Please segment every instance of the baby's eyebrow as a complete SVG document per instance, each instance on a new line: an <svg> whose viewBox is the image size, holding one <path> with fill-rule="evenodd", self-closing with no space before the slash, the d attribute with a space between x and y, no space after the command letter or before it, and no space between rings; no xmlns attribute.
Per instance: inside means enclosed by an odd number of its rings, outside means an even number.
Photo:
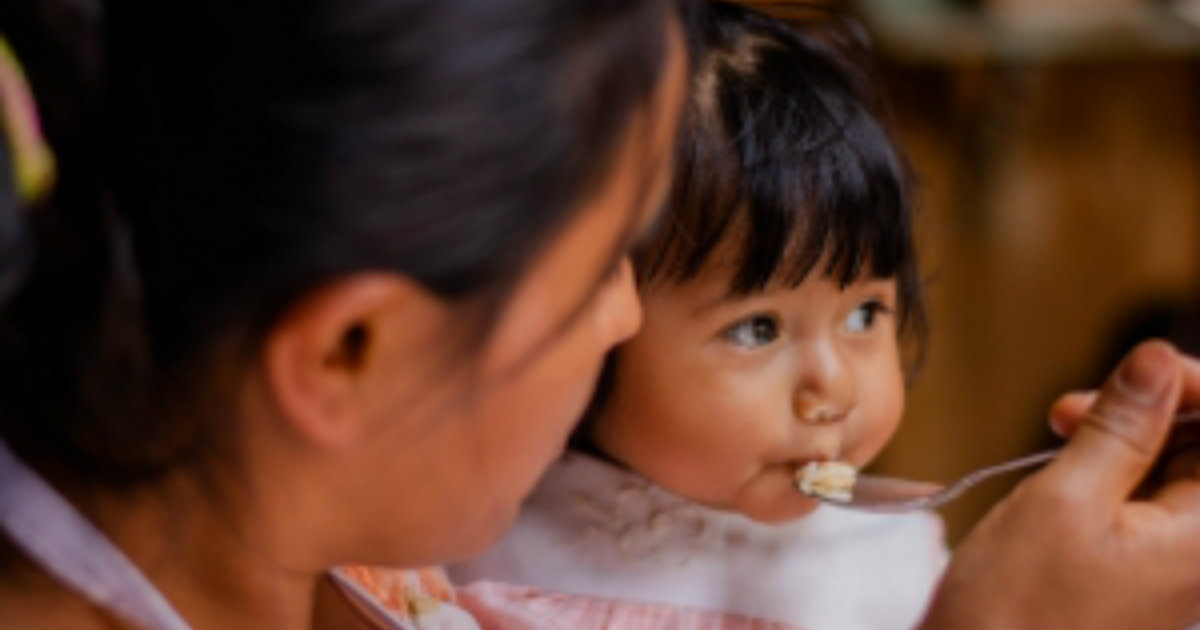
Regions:
<svg viewBox="0 0 1200 630"><path fill-rule="evenodd" d="M714 310L730 301L736 297L728 294L723 294L715 298L707 300L689 311L692 318L700 318L710 313Z"/></svg>
<svg viewBox="0 0 1200 630"><path fill-rule="evenodd" d="M700 304L691 309L689 313L692 318L700 318L723 306L766 296L769 292L735 293L730 287L725 287L725 290L715 297L707 299Z"/></svg>
<svg viewBox="0 0 1200 630"><path fill-rule="evenodd" d="M897 287L897 280L895 276L889 276L887 277L873 277L860 279L846 285L842 290L844 292L856 287L861 291L889 293L894 293Z"/></svg>

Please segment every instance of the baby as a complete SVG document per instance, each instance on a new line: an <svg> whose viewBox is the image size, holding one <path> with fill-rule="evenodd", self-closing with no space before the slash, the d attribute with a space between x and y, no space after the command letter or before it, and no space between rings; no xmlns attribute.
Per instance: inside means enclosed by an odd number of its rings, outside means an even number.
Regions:
<svg viewBox="0 0 1200 630"><path fill-rule="evenodd" d="M541 598L541 614L513 623L544 627L793 627L832 630L906 628L916 623L947 558L939 521L931 514L871 515L823 505L797 490L797 475L815 461L862 467L878 455L900 423L905 395L904 342L920 338L921 303L904 161L878 118L868 69L846 22L820 13L790 27L737 5L705 3L689 26L695 76L680 138L672 195L662 224L634 261L646 314L643 329L612 356L591 411L564 459L552 468L529 499L513 531L484 557L450 569L452 579L474 593L473 611L483 621Z"/></svg>

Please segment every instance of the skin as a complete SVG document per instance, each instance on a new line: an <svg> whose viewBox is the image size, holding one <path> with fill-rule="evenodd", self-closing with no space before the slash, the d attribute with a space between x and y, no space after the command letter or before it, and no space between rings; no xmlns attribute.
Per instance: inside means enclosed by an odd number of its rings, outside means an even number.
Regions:
<svg viewBox="0 0 1200 630"><path fill-rule="evenodd" d="M716 262L683 284L658 283L644 290L645 324L640 333L619 349L611 395L594 425L592 438L605 453L671 491L710 506L738 512L764 522L784 522L810 513L818 503L794 490L796 470L809 461L839 460L862 467L879 453L899 424L904 402L904 384L897 341L895 280L863 277L843 289L833 279L811 275L796 287L771 286L759 294L729 297L730 271Z"/></svg>
<svg viewBox="0 0 1200 630"><path fill-rule="evenodd" d="M674 134L686 84L686 60L678 24L670 24L665 68L651 102L633 117L607 177L527 271L482 347L467 353L451 342L464 326L462 306L444 302L399 274L365 273L339 278L305 296L268 332L255 361L237 373L235 463L217 459L206 477L184 470L141 492L89 498L85 510L146 574L194 628L312 628L314 591L325 568L339 564L362 563L419 566L479 552L506 530L538 476L563 447L589 396L606 352L636 331L642 317L626 253L635 236L653 221L668 186ZM29 565L20 584L0 586L0 625L7 627L119 627L120 623L81 601ZM338 627L338 615L317 611L316 618Z"/></svg>
<svg viewBox="0 0 1200 630"><path fill-rule="evenodd" d="M599 241L619 250L625 229L651 213L632 204L654 154L653 146L667 153L683 86L682 58L675 52L662 92L633 136L654 138L640 154L620 160L608 183L545 252L502 317L507 321L463 373L440 379L429 376L430 368L463 360L437 341L458 322L454 310L398 276L377 273L344 277L313 293L274 328L237 388L238 464L212 473L226 494L219 502L191 475L179 474L146 491L76 500L197 628L309 628L316 575L327 565L364 560L404 564L451 558L486 544L507 522L535 474L554 454L575 417L565 416L587 397L601 351L621 337L621 299L594 294L589 309L543 348L554 355L539 366L518 340L545 336L521 332L525 315L574 312L569 297L588 294L610 259L588 245ZM1130 501L1128 495L1154 461L1177 409L1200 407L1200 369L1160 342L1135 349L1082 415L1059 419L1073 430L1063 455L1029 478L961 544L922 628L1177 628L1200 616L1200 482L1178 479L1146 501ZM0 626L32 628L112 628L121 626L30 567L16 568L0 589ZM678 33L671 31L672 50L678 51ZM572 275L554 269L569 262Z"/></svg>
<svg viewBox="0 0 1200 630"><path fill-rule="evenodd" d="M1052 424L1071 436L1061 455L1043 470L1029 478L985 516L960 545L921 628L1048 628L1183 628L1200 618L1200 499L1200 482L1195 474L1173 480L1142 501L1129 498L1158 457L1175 414L1182 409L1200 409L1200 363L1182 356L1164 342L1146 342L1133 350L1097 393L1068 395L1055 405Z"/></svg>

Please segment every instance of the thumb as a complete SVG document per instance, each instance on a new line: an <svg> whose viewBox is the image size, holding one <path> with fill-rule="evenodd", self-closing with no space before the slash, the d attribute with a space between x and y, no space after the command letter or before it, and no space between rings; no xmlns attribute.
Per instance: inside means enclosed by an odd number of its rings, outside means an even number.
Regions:
<svg viewBox="0 0 1200 630"><path fill-rule="evenodd" d="M1115 505L1125 501L1145 476L1157 457L1173 420L1181 389L1180 357L1169 344L1159 341L1142 343L1128 354L1116 371L1105 383L1085 418L1061 453L1046 471L1067 488Z"/></svg>

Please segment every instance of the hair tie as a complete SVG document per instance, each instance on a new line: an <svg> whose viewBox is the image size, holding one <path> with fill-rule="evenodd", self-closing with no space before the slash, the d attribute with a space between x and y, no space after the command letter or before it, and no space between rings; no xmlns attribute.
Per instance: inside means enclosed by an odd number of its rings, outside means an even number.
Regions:
<svg viewBox="0 0 1200 630"><path fill-rule="evenodd" d="M29 207L42 199L51 189L55 179L56 167L54 156L42 133L35 103L24 72L13 51L4 37L0 35L0 128L7 139L11 165L18 199L24 206Z"/></svg>

